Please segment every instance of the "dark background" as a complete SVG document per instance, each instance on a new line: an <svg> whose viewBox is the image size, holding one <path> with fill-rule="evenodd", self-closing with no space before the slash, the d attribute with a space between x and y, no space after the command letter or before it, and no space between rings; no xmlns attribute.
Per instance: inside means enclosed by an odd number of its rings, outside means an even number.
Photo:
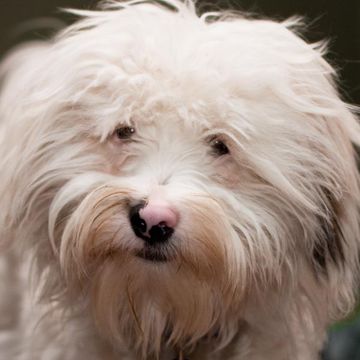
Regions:
<svg viewBox="0 0 360 360"><path fill-rule="evenodd" d="M325 39L330 39L330 48L327 58L338 71L340 76L341 93L347 101L360 105L360 0L226 0L219 0L211 1L197 0L198 6L201 10L234 9L259 14L260 16L273 18L281 20L294 15L299 15L304 17L308 25L304 35L308 40L313 42ZM12 46L28 39L45 39L62 27L74 19L58 10L60 8L72 7L88 9L92 9L96 6L97 0L0 0L0 57ZM329 340L323 355L323 360L360 360L360 318L356 316L346 323L338 324L329 331Z"/></svg>

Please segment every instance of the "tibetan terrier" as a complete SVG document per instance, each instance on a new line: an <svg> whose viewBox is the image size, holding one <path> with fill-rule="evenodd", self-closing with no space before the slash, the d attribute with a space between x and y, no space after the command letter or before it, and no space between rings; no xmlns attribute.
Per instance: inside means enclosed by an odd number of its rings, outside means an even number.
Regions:
<svg viewBox="0 0 360 360"><path fill-rule="evenodd" d="M96 11L70 11L81 19L48 41L25 44L8 55L1 64L0 131L0 312L0 357L12 360L133 360L137 359L242 360L318 360L326 335L327 326L353 309L359 278L359 181L354 146L360 145L360 130L354 111L337 94L334 69L324 60L325 43L308 44L297 35L298 18L280 22L250 18L241 14L209 12L198 16L192 0L134 1L103 2Z"/></svg>

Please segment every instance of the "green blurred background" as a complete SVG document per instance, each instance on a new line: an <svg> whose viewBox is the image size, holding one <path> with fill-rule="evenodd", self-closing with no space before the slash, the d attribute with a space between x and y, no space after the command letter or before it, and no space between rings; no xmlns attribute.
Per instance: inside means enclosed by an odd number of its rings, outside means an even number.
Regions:
<svg viewBox="0 0 360 360"><path fill-rule="evenodd" d="M308 27L304 37L311 41L317 41L323 39L330 39L330 50L327 58L339 70L342 96L348 101L360 105L360 0L231 0L225 1L221 0L211 1L197 0L198 5L201 11L218 9L236 9L259 14L263 16L279 19L284 19L295 14L305 17ZM93 9L98 1L92 0L0 0L0 56L13 46L27 39L41 39L46 38L71 21L71 17L64 15L58 8L73 7L87 9ZM355 314L350 319L334 326L329 331L329 340L322 355L324 360L360 360L360 317Z"/></svg>

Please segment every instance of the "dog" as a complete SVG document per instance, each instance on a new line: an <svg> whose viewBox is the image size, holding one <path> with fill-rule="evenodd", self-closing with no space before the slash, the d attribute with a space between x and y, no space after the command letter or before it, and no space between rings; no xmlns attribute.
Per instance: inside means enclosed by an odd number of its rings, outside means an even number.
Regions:
<svg viewBox="0 0 360 360"><path fill-rule="evenodd" d="M1 63L0 130L0 254L0 351L2 360L136 360L140 359L236 360L319 360L328 325L350 313L356 300L359 281L359 179L355 147L360 145L360 131L354 108L342 101L336 88L336 72L325 59L326 43L309 44L298 35L302 25L297 17L280 22L252 18L241 13L211 12L198 15L193 0L133 1L103 2L96 11L69 10L80 19L49 40L22 45L9 54Z"/></svg>

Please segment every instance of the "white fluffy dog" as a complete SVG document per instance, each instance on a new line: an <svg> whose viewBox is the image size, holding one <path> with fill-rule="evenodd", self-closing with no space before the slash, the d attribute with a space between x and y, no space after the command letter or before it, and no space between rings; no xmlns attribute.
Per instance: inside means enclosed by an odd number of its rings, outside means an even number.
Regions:
<svg viewBox="0 0 360 360"><path fill-rule="evenodd" d="M334 85L334 69L323 59L324 45L309 45L294 33L298 20L279 22L250 19L238 14L210 13L197 16L192 0L106 2L96 11L72 11L82 18L51 40L22 46L6 58L1 66L2 92L0 99L0 240L2 253L0 283L0 358L11 360L76 360L181 359L318 360L328 324L350 311L355 300L359 258L359 180L353 144L360 145L360 130L352 110L340 99Z"/></svg>

